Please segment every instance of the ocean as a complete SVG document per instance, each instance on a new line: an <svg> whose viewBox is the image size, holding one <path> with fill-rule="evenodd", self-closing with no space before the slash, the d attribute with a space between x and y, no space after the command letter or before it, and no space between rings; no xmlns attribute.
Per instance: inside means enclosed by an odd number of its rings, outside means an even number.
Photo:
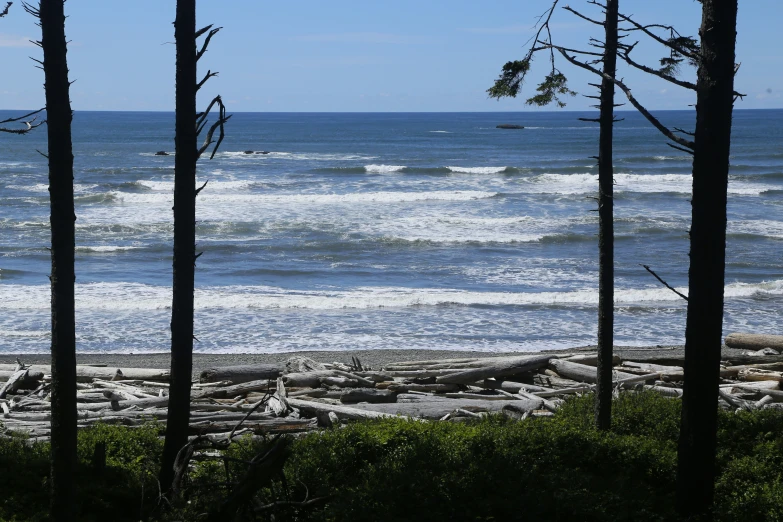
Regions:
<svg viewBox="0 0 783 522"><path fill-rule="evenodd" d="M598 126L576 119L594 114L567 112L518 112L514 113L238 113L230 120L220 153L199 161L198 182L209 181L197 202L197 251L195 332L197 353L236 353L405 348L519 352L596 343L597 265L596 164ZM76 112L73 121L76 195L77 349L86 353L140 353L168 351L171 295L173 156L155 156L160 149L173 153L173 113ZM624 112L615 133L616 345L683 344L686 304L639 266L646 263L671 285L687 292L691 181L689 156L667 146L664 138L636 113ZM734 116L730 180L724 332L783 333L783 110L737 110ZM49 351L49 244L47 173L45 128L23 136L0 134L0 353L36 353ZM693 128L693 112L676 111L655 113L669 126ZM524 125L522 130L497 130L498 123Z"/></svg>

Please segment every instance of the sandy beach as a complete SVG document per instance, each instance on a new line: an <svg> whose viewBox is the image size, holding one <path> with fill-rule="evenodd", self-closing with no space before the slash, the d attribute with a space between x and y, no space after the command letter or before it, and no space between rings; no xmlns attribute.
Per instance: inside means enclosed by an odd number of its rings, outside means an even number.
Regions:
<svg viewBox="0 0 783 522"><path fill-rule="evenodd" d="M531 354L535 352L489 352L442 350L357 350L355 351L307 351L247 354L234 353L230 354L194 354L193 361L194 375L209 367L273 362L284 361L293 354L306 356L322 362L350 362L352 356L359 358L363 364L372 368L379 368L386 364L396 361L499 356ZM170 363L170 353L122 354L105 354L79 353L76 360L80 364L104 364L108 366L150 368L168 368ZM615 346L614 353L619 357L638 361L667 359L673 361L681 361L684 356L684 346L657 346L643 347ZM0 363L13 363L18 358L26 364L50 364L49 354L3 354L0 358ZM579 353L596 351L596 346L581 346L558 351ZM723 355L742 353L744 350L736 350L723 346ZM554 351L549 350L538 353L549 353Z"/></svg>

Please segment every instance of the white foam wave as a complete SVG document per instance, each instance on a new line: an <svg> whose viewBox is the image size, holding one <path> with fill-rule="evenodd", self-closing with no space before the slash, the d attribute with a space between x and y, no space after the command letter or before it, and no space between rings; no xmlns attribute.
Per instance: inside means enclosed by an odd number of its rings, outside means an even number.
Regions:
<svg viewBox="0 0 783 522"><path fill-rule="evenodd" d="M242 151L230 151L228 152L217 153L216 157L230 158L235 159L239 158L246 159L279 159L299 161L346 161L369 160L377 159L377 156L371 156L358 154L342 153L304 153L271 151L266 154L246 154Z"/></svg>
<svg viewBox="0 0 783 522"><path fill-rule="evenodd" d="M615 183L614 188L615 192L643 193L650 193L669 192L690 194L692 190L692 176L688 174L666 174L654 175L615 173L614 177ZM525 181L530 192L537 193L566 194L583 194L596 192L598 188L597 181L597 175L586 173L582 174L544 174L527 178ZM766 191L775 188L771 186L734 179L730 179L728 189L729 194L740 195L759 195Z"/></svg>
<svg viewBox="0 0 783 522"><path fill-rule="evenodd" d="M77 252L86 252L105 253L134 250L142 248L138 246L128 246L106 245L100 245L98 246L77 246L76 249Z"/></svg>
<svg viewBox="0 0 783 522"><path fill-rule="evenodd" d="M364 168L368 173L387 173L398 172L403 170L407 167L403 165L391 165L379 164L381 165L373 164L365 165Z"/></svg>
<svg viewBox="0 0 783 522"><path fill-rule="evenodd" d="M783 222L768 220L749 220L745 221L729 221L727 232L731 234L744 234L755 235L779 239L783 239Z"/></svg>
<svg viewBox="0 0 783 522"><path fill-rule="evenodd" d="M391 203L426 201L466 201L491 198L497 196L496 192L474 191L457 191L407 192L381 192L334 194L297 194L277 195L255 194L217 194L206 191L200 194L199 201L201 206L216 204L316 204L322 205L337 204ZM153 193L117 193L113 195L126 203L143 204L169 204L173 199L173 194Z"/></svg>
<svg viewBox="0 0 783 522"><path fill-rule="evenodd" d="M470 167L450 166L446 166L450 171L458 173L483 174L491 174L500 173L506 170L507 166L493 167Z"/></svg>
<svg viewBox="0 0 783 522"><path fill-rule="evenodd" d="M432 130L427 132L434 133L451 133L453 132L442 130Z"/></svg>
<svg viewBox="0 0 783 522"><path fill-rule="evenodd" d="M40 183L39 184L29 185L8 185L7 188L24 191L44 194L48 193L49 185ZM92 192L99 186L96 184L82 184L76 183L74 186L74 194L84 194Z"/></svg>
<svg viewBox="0 0 783 522"><path fill-rule="evenodd" d="M593 288L562 292L479 292L462 290L389 287L362 287L351 290L319 291L298 291L266 286L228 286L196 289L195 307L202 310L304 309L319 310L398 308L453 305L470 306L541 306L598 305L598 293ZM131 283L91 283L76 286L76 311L99 310L122 311L168 309L171 303L171 288ZM49 285L0 285L0 310L43 310L49 307ZM638 289L616 289L615 302L619 305L652 305L656 303L681 302L680 298L666 288L649 287ZM733 283L726 286L725 295L728 299L764 295L783 295L783 280L760 283ZM687 295L687 288L677 289Z"/></svg>
<svg viewBox="0 0 783 522"><path fill-rule="evenodd" d="M205 189L202 195L209 191L214 191L227 192L239 190L245 190L253 186L254 182L245 180L225 181L215 181L209 180ZM165 192L173 192L174 188L174 181L156 181L142 180L137 182L138 184L154 191ZM207 180L205 178L200 184Z"/></svg>

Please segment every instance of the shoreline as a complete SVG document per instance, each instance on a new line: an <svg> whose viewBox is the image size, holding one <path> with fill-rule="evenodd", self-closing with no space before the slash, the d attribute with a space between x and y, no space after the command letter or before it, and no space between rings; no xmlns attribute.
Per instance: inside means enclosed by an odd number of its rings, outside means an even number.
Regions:
<svg viewBox="0 0 783 522"><path fill-rule="evenodd" d="M393 362L436 359L509 356L542 353L575 353L596 352L596 346L592 345L555 350L544 350L533 352L481 352L477 351L401 349L335 351L299 351L268 353L231 353L219 354L193 353L193 370L195 374L210 367L283 362L293 355L302 355L320 362L350 362L352 356L359 358L363 365L373 368L378 368ZM170 367L170 352L135 354L111 353L84 353L77 353L77 364L97 364L116 367L157 368L164 369ZM638 361L667 359L681 361L684 356L684 346L657 346L614 346L614 354L622 358L631 359ZM24 364L50 364L51 358L49 354L0 354L0 363L14 363L18 357ZM724 356L741 353L745 351L728 348L724 345L722 351Z"/></svg>

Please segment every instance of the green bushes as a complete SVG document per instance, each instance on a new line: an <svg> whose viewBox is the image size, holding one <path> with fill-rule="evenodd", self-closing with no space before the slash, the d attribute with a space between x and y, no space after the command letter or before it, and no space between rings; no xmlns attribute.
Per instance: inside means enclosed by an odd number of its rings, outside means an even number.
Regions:
<svg viewBox="0 0 783 522"><path fill-rule="evenodd" d="M288 469L291 478L309 485L313 494L326 494L339 484L337 495L320 513L311 515L311 520L357 520L370 513L373 520L386 521L425 519L433 521L458 520L625 520L635 518L650 520L671 520L674 491L672 487L676 464L674 451L659 441L612 434L607 435L562 421L534 420L518 423L495 417L471 424L415 423L400 421L380 421L358 424L308 437L297 442Z"/></svg>
<svg viewBox="0 0 783 522"><path fill-rule="evenodd" d="M530 419L520 423L498 416L464 424L408 422L394 419L357 423L297 438L283 477L258 493L260 503L330 496L326 505L302 509L284 505L275 511L276 520L319 521L372 520L376 521L601 520L678 520L673 508L680 401L641 392L622 395L613 405L613 429L606 434L594 430L592 396L570 398L554 418ZM78 483L80 520L142 520L157 504L158 491L155 479L162 445L158 424L135 429L100 425L80 433ZM715 520L783 521L783 411L766 410L753 412L720 412L718 440L719 452ZM0 465L6 472L0 474L0 520L46 520L47 504L48 444L27 444L21 439L0 439ZM186 502L164 515L173 520L195 520L199 514L214 510L227 491L223 486L227 478L235 482L244 474L245 462L263 449L263 441L244 438L222 454L228 458L196 462L187 482ZM101 474L90 465L98 442L106 443L107 467ZM252 520L249 510L241 518Z"/></svg>

